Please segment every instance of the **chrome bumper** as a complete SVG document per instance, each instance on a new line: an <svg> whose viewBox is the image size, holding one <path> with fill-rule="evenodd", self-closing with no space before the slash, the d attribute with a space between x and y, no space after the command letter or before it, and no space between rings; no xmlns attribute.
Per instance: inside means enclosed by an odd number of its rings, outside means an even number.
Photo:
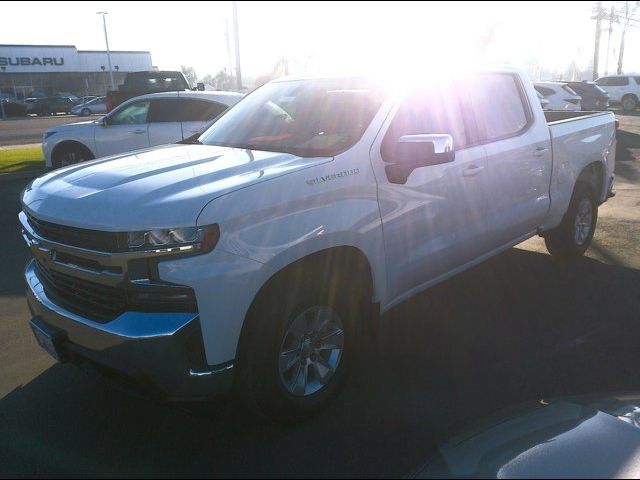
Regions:
<svg viewBox="0 0 640 480"><path fill-rule="evenodd" d="M198 315L193 313L159 313L127 312L106 323L98 323L62 308L54 303L47 295L36 273L35 259L26 266L25 275L28 303L34 317L33 322L44 325L64 335L65 340L62 346L64 357L73 363L92 366L102 373L149 393L170 399L204 398L227 392L231 389L233 377L233 363L216 366L207 366L204 355Z"/></svg>

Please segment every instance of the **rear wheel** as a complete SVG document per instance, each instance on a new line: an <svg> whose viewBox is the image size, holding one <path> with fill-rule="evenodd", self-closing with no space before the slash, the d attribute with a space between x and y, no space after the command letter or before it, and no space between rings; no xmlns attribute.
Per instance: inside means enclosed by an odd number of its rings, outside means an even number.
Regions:
<svg viewBox="0 0 640 480"><path fill-rule="evenodd" d="M286 423L301 420L316 413L328 404L342 386L349 370L357 347L361 311L363 306L362 298L357 293L358 289L330 273L326 279L315 278L316 283L300 277L281 282L268 288L268 293L261 295L259 305L247 319L247 337L238 356L238 371L236 391L254 412L280 422Z"/></svg>
<svg viewBox="0 0 640 480"><path fill-rule="evenodd" d="M628 111L632 111L636 109L638 105L638 99L633 95L627 95L622 98L622 106L623 110Z"/></svg>
<svg viewBox="0 0 640 480"><path fill-rule="evenodd" d="M566 260L573 260L583 255L589 247L595 232L598 212L598 207L592 190L587 184L577 184L568 209L560 225L556 228L546 233L544 237L547 249L553 255Z"/></svg>
<svg viewBox="0 0 640 480"><path fill-rule="evenodd" d="M86 108L83 108L81 112L81 116L88 116L92 113L90 109Z"/></svg>
<svg viewBox="0 0 640 480"><path fill-rule="evenodd" d="M63 146L53 155L53 168L60 168L66 166L93 159L94 157L88 149L81 145L69 145Z"/></svg>

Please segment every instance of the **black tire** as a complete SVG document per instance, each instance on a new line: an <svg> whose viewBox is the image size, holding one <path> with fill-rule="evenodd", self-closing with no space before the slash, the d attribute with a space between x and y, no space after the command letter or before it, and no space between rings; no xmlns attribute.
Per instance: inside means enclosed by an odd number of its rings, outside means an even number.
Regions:
<svg viewBox="0 0 640 480"><path fill-rule="evenodd" d="M638 100L636 96L634 95L626 95L622 98L621 103L622 107L624 111L633 111L637 109L638 104Z"/></svg>
<svg viewBox="0 0 640 480"><path fill-rule="evenodd" d="M322 410L337 394L343 385L358 349L362 314L365 305L359 288L354 288L353 281L350 285L343 277L327 272L319 274L315 271L310 271L303 276L288 276L272 283L260 296L247 318L238 355L235 392L254 413L280 423L289 423L303 420ZM286 387L278 365L284 338L289 327L303 312L307 312L315 306L329 307L340 318L344 333L342 354L331 379L316 392L303 396L292 394ZM308 373L315 369L308 367Z"/></svg>
<svg viewBox="0 0 640 480"><path fill-rule="evenodd" d="M54 153L52 160L53 168L61 168L70 165L76 164L85 161L90 160L94 158L93 154L85 147L81 145L74 144L72 145L63 146Z"/></svg>
<svg viewBox="0 0 640 480"><path fill-rule="evenodd" d="M593 237L597 223L598 207L595 194L590 186L580 182L575 188L567 211L560 225L554 229L544 234L545 245L550 254L563 260L569 261L578 259L583 255L589 247ZM583 209L587 202L590 207L590 222L580 222L584 225L588 224L588 233L584 233L585 231L583 226L581 232L578 232L578 216L584 214Z"/></svg>
<svg viewBox="0 0 640 480"><path fill-rule="evenodd" d="M90 109L86 108L83 108L81 112L81 116L88 116L92 113Z"/></svg>

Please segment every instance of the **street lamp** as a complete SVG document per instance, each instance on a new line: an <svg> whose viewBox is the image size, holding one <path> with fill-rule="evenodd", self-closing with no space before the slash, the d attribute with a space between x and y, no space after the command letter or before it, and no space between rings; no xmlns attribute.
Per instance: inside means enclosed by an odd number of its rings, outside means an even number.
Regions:
<svg viewBox="0 0 640 480"><path fill-rule="evenodd" d="M105 40L108 60L109 74L110 79L111 91L115 89L113 76L111 60L109 47L107 31L106 22L106 16L109 12L97 12L98 15L102 15L104 31Z"/></svg>

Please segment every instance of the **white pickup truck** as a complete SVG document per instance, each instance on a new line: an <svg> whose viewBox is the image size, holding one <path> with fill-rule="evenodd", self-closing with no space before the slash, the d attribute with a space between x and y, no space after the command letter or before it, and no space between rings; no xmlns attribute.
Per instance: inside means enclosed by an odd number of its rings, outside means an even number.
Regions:
<svg viewBox="0 0 640 480"><path fill-rule="evenodd" d="M233 390L258 411L283 421L305 417L325 405L343 383L366 325L400 302L535 235L543 235L550 252L566 260L579 257L588 248L596 225L598 207L613 194L616 121L611 112L543 112L532 83L517 69L498 69L397 87L366 78L298 78L273 81L242 99L192 144L164 146L96 160L50 172L34 180L22 193L21 232L34 255L25 272L32 328L40 344L58 359L88 366L122 383L171 399L205 397Z"/></svg>

